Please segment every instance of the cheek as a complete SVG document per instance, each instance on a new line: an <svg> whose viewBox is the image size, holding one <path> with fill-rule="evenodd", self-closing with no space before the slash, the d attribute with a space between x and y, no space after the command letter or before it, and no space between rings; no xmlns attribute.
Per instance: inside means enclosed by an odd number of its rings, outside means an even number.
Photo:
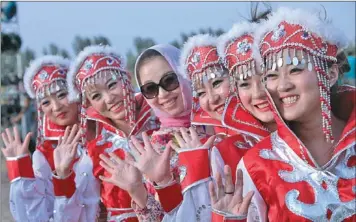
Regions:
<svg viewBox="0 0 356 222"><path fill-rule="evenodd" d="M223 84L218 88L215 90L214 91L215 94L219 95L222 99L226 99L228 97L229 93L229 83L225 83Z"/></svg>
<svg viewBox="0 0 356 222"><path fill-rule="evenodd" d="M79 104L74 103L69 105L69 109L72 114L76 116L77 115L79 114L78 105Z"/></svg>
<svg viewBox="0 0 356 222"><path fill-rule="evenodd" d="M109 93L115 96L119 99L121 99L119 100L123 99L123 92L124 88L120 85L122 84L117 84L117 87L116 88L111 90L110 92L109 90Z"/></svg>
<svg viewBox="0 0 356 222"><path fill-rule="evenodd" d="M209 111L208 108L209 107L207 101L207 99L205 98L199 97L199 104L201 108L205 111Z"/></svg>
<svg viewBox="0 0 356 222"><path fill-rule="evenodd" d="M278 81L276 80L266 80L266 87L268 91L272 92L277 91Z"/></svg>
<svg viewBox="0 0 356 222"><path fill-rule="evenodd" d="M152 106L158 106L159 104L159 102L158 97L157 97L150 99L146 99L147 102Z"/></svg>
<svg viewBox="0 0 356 222"><path fill-rule="evenodd" d="M51 118L51 117L53 113L50 106L47 107L41 106L41 110L43 111L44 115L45 115L50 118Z"/></svg>
<svg viewBox="0 0 356 222"><path fill-rule="evenodd" d="M299 76L295 78L295 84L298 89L299 92L301 93L308 94L311 96L315 96L319 94L318 81L315 73L313 77L313 73L306 73L304 74Z"/></svg>
<svg viewBox="0 0 356 222"><path fill-rule="evenodd" d="M238 90L239 97L244 107L250 106L251 104L251 93L245 92L248 90Z"/></svg>
<svg viewBox="0 0 356 222"><path fill-rule="evenodd" d="M88 101L90 101L90 105L98 112L101 113L105 112L104 103L102 101L90 100Z"/></svg>
<svg viewBox="0 0 356 222"><path fill-rule="evenodd" d="M176 95L174 96L177 96L177 100L178 104L183 106L184 105L182 92L180 89L180 88L177 89L172 92Z"/></svg>

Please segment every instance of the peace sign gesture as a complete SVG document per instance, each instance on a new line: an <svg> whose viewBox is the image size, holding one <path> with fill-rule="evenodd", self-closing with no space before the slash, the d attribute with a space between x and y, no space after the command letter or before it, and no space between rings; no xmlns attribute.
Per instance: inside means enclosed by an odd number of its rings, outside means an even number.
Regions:
<svg viewBox="0 0 356 222"><path fill-rule="evenodd" d="M21 138L18 130L16 126L14 128L13 126L13 131L14 137L11 133L9 128L6 128L5 133L4 131L1 135L5 146L6 147L1 149L2 152L6 158L11 157L15 157L17 156L29 154L29 149L28 149L32 133L27 134L23 143L21 142Z"/></svg>
<svg viewBox="0 0 356 222"><path fill-rule="evenodd" d="M55 168L57 175L63 178L67 177L70 173L70 166L74 159L76 155L79 141L81 135L80 128L75 124L71 130L71 126L66 127L66 129L63 137L60 137L59 140L58 145L54 151L54 162Z"/></svg>

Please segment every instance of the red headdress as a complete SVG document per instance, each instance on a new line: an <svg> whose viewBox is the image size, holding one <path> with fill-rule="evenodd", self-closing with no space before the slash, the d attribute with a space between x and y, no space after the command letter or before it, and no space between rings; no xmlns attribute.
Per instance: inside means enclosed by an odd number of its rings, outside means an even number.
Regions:
<svg viewBox="0 0 356 222"><path fill-rule="evenodd" d="M264 66L265 70L275 70L284 64L292 64L302 68L307 67L309 71L314 70L317 74L320 95L321 107L323 119L323 130L328 141L333 141L331 126L330 87L331 89L328 72L328 62L337 62L336 56L338 49L344 46L346 38L341 32L329 23L321 20L317 14L298 9L280 8L277 12L273 13L265 23L260 25L255 34L255 39L259 46L260 52L264 60ZM288 56L283 60L283 50L287 50ZM297 52L303 56L298 60Z"/></svg>
<svg viewBox="0 0 356 222"><path fill-rule="evenodd" d="M69 97L70 101L77 101L81 99L81 126L83 130L83 138L85 134L87 114L87 102L85 94L85 89L87 84L93 84L97 81L104 79L108 76L114 79L119 79L123 85L124 104L126 112L126 120L132 125L134 125L135 119L135 104L134 91L132 87L130 76L125 69L126 64L124 58L117 54L113 48L109 46L88 46L81 52L80 52L75 61L71 66L69 70L67 79L69 91Z"/></svg>
<svg viewBox="0 0 356 222"><path fill-rule="evenodd" d="M269 131L251 114L244 107L241 102L237 93L236 81L238 79L242 80L258 73L256 69L261 64L262 60L258 49L254 43L253 33L257 26L255 23L243 22L233 26L231 30L219 37L217 47L219 56L223 59L225 66L229 71L231 82L230 86L232 94L227 103L223 116L223 120L224 125L234 128L234 130L242 132L246 134L255 135L262 137L268 135Z"/></svg>
<svg viewBox="0 0 356 222"><path fill-rule="evenodd" d="M217 47L218 52L219 56L223 59L225 66L229 71L230 77L235 83L238 78L242 80L255 74L256 74L256 63L261 64L262 60L260 55L258 49L254 43L253 32L256 29L257 25L253 23L243 22L244 23L235 24L231 30L219 37ZM231 84L232 91L236 91L236 84Z"/></svg>
<svg viewBox="0 0 356 222"><path fill-rule="evenodd" d="M215 125L221 125L221 122L217 120L215 121L210 118L200 107L196 91L197 87L204 82L215 78L224 76L229 74L224 68L223 63L221 59L218 55L216 45L216 38L213 37L207 34L203 35L197 35L189 38L183 47L180 60L180 66L181 72L185 78L192 80L193 90L193 94L192 117L191 117L193 125L198 122L202 123L209 119L209 121L206 125L210 124Z"/></svg>
<svg viewBox="0 0 356 222"><path fill-rule="evenodd" d="M40 108L39 101L46 96L56 92L60 90L67 90L66 77L67 71L69 67L70 61L60 56L47 55L39 58L31 62L29 66L26 70L24 76L24 86L27 93L31 98L37 100L37 107L38 129L37 141L38 145L43 142L43 138L47 140L52 139L56 139L64 133L65 126L59 126L53 123L46 118Z"/></svg>

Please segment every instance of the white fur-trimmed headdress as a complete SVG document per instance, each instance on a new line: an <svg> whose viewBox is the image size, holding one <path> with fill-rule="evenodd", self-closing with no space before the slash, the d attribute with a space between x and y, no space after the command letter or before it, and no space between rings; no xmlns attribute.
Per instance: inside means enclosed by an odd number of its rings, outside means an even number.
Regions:
<svg viewBox="0 0 356 222"><path fill-rule="evenodd" d="M88 46L81 52L79 54L70 68L68 74L67 79L69 91L69 100L73 102L80 100L82 139L84 147L86 143L86 138L85 138L87 127L87 109L89 105L86 96L86 86L90 85L94 86L100 82L103 83L103 80L109 78L116 80L121 83L123 94L123 99L125 110L125 119L132 127L135 123L136 103L135 104L134 91L129 74L126 70L126 62L124 58L117 53L115 49L109 46L99 45L95 46Z"/></svg>
<svg viewBox="0 0 356 222"><path fill-rule="evenodd" d="M264 61L264 68L267 70L276 70L284 64L293 65L302 69L307 68L310 72L314 70L317 75L320 94L322 116L323 130L327 141L333 142L334 139L332 135L331 120L330 89L331 89L329 73L329 63L337 61L336 57L339 49L345 47L348 41L343 33L329 21L322 20L316 12L310 12L306 10L281 7L274 13L268 17L268 20L261 24L255 33L255 39L259 46L260 52ZM299 59L297 55L301 55ZM283 51L286 55L284 56Z"/></svg>
<svg viewBox="0 0 356 222"><path fill-rule="evenodd" d="M256 31L254 36L257 43L261 44L261 42L267 33L276 30L282 21L283 21L289 24L302 26L304 28L312 32L324 40L331 44L336 45L340 49L341 49L347 46L348 42L347 38L341 30L330 22L321 19L317 11L308 11L304 9L293 9L285 7L280 7L277 11L268 16L268 19L259 25Z"/></svg>
<svg viewBox="0 0 356 222"><path fill-rule="evenodd" d="M182 51L180 59L180 69L182 74L183 72L184 77L191 80L194 88L199 84L212 78L220 77L225 74L223 68L223 63L222 59L218 56L216 45L218 39L208 34L201 34L194 36L190 37L184 45Z"/></svg>
<svg viewBox="0 0 356 222"><path fill-rule="evenodd" d="M24 86L27 93L32 99L37 98L37 145L41 144L44 138L48 139L53 137L46 134L55 134L58 136L59 134L64 132L61 126L52 126L50 122L44 120L46 119L43 112L40 108L39 100L43 98L47 95L51 94L63 89L67 90L66 77L70 62L69 60L64 58L60 56L51 55L47 55L36 59L31 62L29 66L26 70L24 76Z"/></svg>
<svg viewBox="0 0 356 222"><path fill-rule="evenodd" d="M120 71L125 72L126 62L125 58L118 54L114 48L109 46L95 45L93 46L89 46L83 49L78 55L75 60L71 65L69 69L67 80L69 89L69 100L73 102L79 100L78 95L79 97L79 86L82 87L82 85L87 78L96 74L96 73L105 69L116 69ZM93 67L90 68L91 72L83 67L83 65L86 61L89 66L92 58L98 57L99 55L112 56L116 62L112 64L106 64L106 66L102 64L94 64L92 60ZM101 62L94 59L97 62ZM102 65L99 68L98 65Z"/></svg>
<svg viewBox="0 0 356 222"><path fill-rule="evenodd" d="M59 79L66 80L66 74L70 64L70 61L60 56L51 55L47 55L36 59L31 62L29 66L26 70L24 76L24 87L28 95L33 99L36 97L36 92L43 87L49 85L53 82Z"/></svg>
<svg viewBox="0 0 356 222"><path fill-rule="evenodd" d="M253 37L253 33L256 29L258 25L254 23L246 22L242 22L234 25L229 31L218 38L218 42L217 47L219 55L223 60L226 68L228 69L230 74L235 81L238 78L242 79L252 75L256 73L256 63L261 64L262 60L257 45L256 45Z"/></svg>

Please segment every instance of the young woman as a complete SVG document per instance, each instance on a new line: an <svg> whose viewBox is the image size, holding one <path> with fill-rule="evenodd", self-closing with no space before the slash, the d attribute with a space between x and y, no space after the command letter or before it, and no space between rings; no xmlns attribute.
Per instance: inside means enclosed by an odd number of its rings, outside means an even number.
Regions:
<svg viewBox="0 0 356 222"><path fill-rule="evenodd" d="M68 76L68 80L70 91L70 98L73 102L79 98L81 99L81 116L83 133L87 140L87 149L93 165L93 173L98 179L110 177L110 173L103 168L100 164L100 155L114 153L124 159L124 151L131 152L128 143L129 137L144 132L152 133L152 131L160 127L148 104L143 99L141 94L135 97L129 74L125 69L125 62L110 46L89 46L80 53L71 67ZM140 183L141 189L128 190L128 192L106 181L101 182L101 199L108 213L107 218L108 221L137 221L136 215L131 207L131 199L130 195L134 197L139 193L145 189L141 179ZM135 176L132 173L125 176ZM133 185L129 187L138 187Z"/></svg>
<svg viewBox="0 0 356 222"><path fill-rule="evenodd" d="M69 104L67 96L68 92L66 82L66 77L69 61L59 56L46 56L32 61L24 76L24 81L27 93L31 98L36 99L38 108L38 134L37 147L31 160L28 148L30 133L22 144L18 131L14 128L14 137L8 128L6 133L2 133L2 138L5 144L6 148L2 150L7 160L9 178L11 182L10 195L10 208L15 221L48 221L53 219L57 221L95 221L98 210L99 195L95 195L95 191L87 195L88 190L93 190L96 185L91 172L91 166L86 164L88 157L83 153L83 149L78 146L79 139L78 126L78 104Z"/></svg>
<svg viewBox="0 0 356 222"><path fill-rule="evenodd" d="M190 38L183 49L182 58L187 55L187 59L182 59L186 78L192 79L194 90L198 91L199 98L196 97L193 106L193 117L194 123L202 123L214 125L215 129L223 129L222 133L226 136L230 133L236 133L236 131L228 130L221 124L222 116L226 99L229 93L228 73L224 68L217 53L215 44L216 40L208 35L201 35ZM190 135L186 133L182 132L183 139L179 136L176 137L180 147L187 148L191 148L179 151L179 164L186 169L186 174L191 176L188 183L183 179L180 184L182 189L183 197L182 202L174 201L179 198L179 194L171 192L169 196L165 197L165 200L171 199L171 202L180 204L175 205L171 204L171 211L167 211L163 220L167 221L176 220L189 220L190 216L195 214L195 220L200 221L209 221L211 216L210 201L207 181L210 181L210 165L209 156L211 151L209 145L203 146L197 141L195 132L191 131ZM213 152L219 153L220 150L224 150L223 156L230 161L229 163L235 167L243 154L246 150L240 151L232 145L226 147L226 144L219 147L227 140L226 138L215 146L219 148L213 148ZM164 185L164 190L174 190L174 183ZM134 146L142 153L144 148L137 145ZM188 159L195 155L196 158L191 161L183 161ZM145 149L151 149L145 142ZM243 138L241 135L237 135L239 140ZM231 139L230 143L234 142Z"/></svg>
<svg viewBox="0 0 356 222"><path fill-rule="evenodd" d="M161 128L157 131L153 132L150 142L145 141L146 146L153 147L155 151L149 152L140 152L137 156L137 163L134 164L150 182L146 184L149 188L155 188L149 190L151 194L142 196L143 201L139 201L144 207L140 206L134 202L133 206L141 221L155 221L160 220L163 216L163 209L168 212L174 209L171 207L178 205L182 199L181 194L181 189L178 183L185 178L185 171L179 168L177 152L173 152L170 159L170 170L165 166L159 165L163 161L162 157L166 157L167 146L177 133L185 134L190 125L191 103L191 90L190 81L183 78L178 69L180 51L176 48L170 45L156 45L144 51L137 59L135 69L135 75L141 91L159 119L161 123ZM158 185L173 184L174 190L169 190L169 193L176 192L178 196L174 199L170 199L165 189ZM116 177L109 180L115 184L122 187L127 187L127 179ZM110 163L106 157L102 156L102 159L110 171ZM196 161L196 155L184 155L191 161ZM141 147L136 138L132 138L133 144L137 147ZM157 194L162 205L155 201L152 194ZM200 132L200 135L204 132L203 128ZM152 186L152 182L157 186ZM173 174L169 171L173 171Z"/></svg>
<svg viewBox="0 0 356 222"><path fill-rule="evenodd" d="M135 74L136 80L140 87L141 92L144 96L147 102L153 109L161 124L160 130L154 132L151 137L151 142L156 151L161 153L166 147L169 142L174 138L174 134L180 133L181 128L190 128L190 122L192 94L190 81L182 77L178 69L180 50L170 45L160 44L143 51L136 61L135 70ZM171 169L174 173L174 177L179 183L178 157L176 152L173 152L170 160ZM142 221L153 220L152 215L157 215L157 213L152 213L147 214L148 210L142 209L137 214L144 216L143 212L146 212L146 218L141 218ZM171 179L171 175L166 175L167 181L153 181L157 184L166 184ZM145 208L153 209L150 205ZM161 195L160 199L166 198ZM148 178L153 182L152 178ZM161 191L156 194L159 195Z"/></svg>
<svg viewBox="0 0 356 222"><path fill-rule="evenodd" d="M260 221L351 221L355 220L355 160L355 129L354 88L344 87L338 93L337 100L333 100L329 89L337 82L338 72L336 61L337 52L345 41L343 34L329 23L320 20L317 14L297 9L281 8L256 30L255 38L264 61L266 86L271 96L268 96L277 124L277 130L258 144L244 156L239 165L244 175L243 188L245 194L249 191L253 191L252 205L248 213L248 221L256 218ZM336 107L340 104L348 104L348 106Z"/></svg>

